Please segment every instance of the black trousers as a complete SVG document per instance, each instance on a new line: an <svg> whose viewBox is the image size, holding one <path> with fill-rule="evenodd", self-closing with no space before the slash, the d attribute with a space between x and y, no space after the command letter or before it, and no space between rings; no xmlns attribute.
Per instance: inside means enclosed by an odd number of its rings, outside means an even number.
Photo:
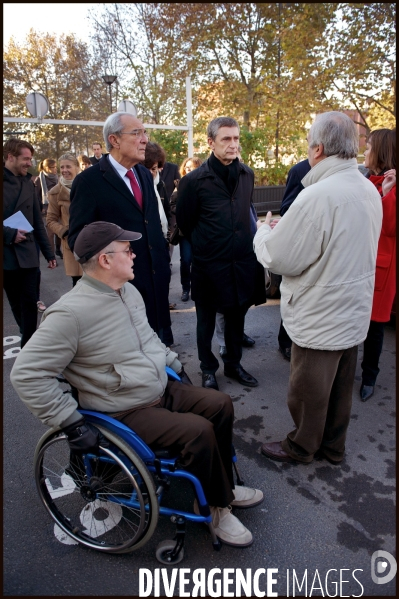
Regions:
<svg viewBox="0 0 399 599"><path fill-rule="evenodd" d="M167 382L167 387L159 405L138 409L123 417L118 419L131 428L154 450L166 448L179 457L179 464L197 477L201 483L208 502L211 506L226 507L234 498L232 490L234 486L232 467L232 434L234 415L233 405L229 395L212 389L206 389L176 382Z"/></svg>
<svg viewBox="0 0 399 599"><path fill-rule="evenodd" d="M198 353L200 361L200 367L203 373L210 374L215 374L219 367L219 362L213 353L211 347L215 329L216 315L217 311L223 312L225 320L225 343L227 354L223 356L223 360L226 365L237 366L240 364L242 353L242 340L244 332L244 326L245 316L250 306L250 303L221 310L217 310L215 306L213 305L196 302L197 326L197 339Z"/></svg>
<svg viewBox="0 0 399 599"><path fill-rule="evenodd" d="M278 336L278 340L279 346L283 349L288 349L292 347L292 341L288 334L283 325L283 321L281 319L280 326Z"/></svg>
<svg viewBox="0 0 399 599"><path fill-rule="evenodd" d="M3 287L6 293L12 312L21 332L21 348L24 346L36 330L37 326L37 295L38 267L32 268L21 268L13 270L3 270Z"/></svg>
<svg viewBox="0 0 399 599"><path fill-rule="evenodd" d="M384 335L384 323L382 322L370 321L370 324L367 336L364 342L364 350L363 359L361 364L362 372L362 381L364 385L370 386L374 386L379 372L380 370L378 366L380 356L382 351Z"/></svg>

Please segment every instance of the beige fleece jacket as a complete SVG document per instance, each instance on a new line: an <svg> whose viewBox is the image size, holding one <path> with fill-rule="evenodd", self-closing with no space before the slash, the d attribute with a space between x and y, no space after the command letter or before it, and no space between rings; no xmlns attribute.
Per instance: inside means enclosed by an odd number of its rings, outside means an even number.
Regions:
<svg viewBox="0 0 399 599"><path fill-rule="evenodd" d="M140 294L132 284L126 283L121 290L121 294L95 279L85 274L75 287L46 310L39 328L18 355L11 373L11 381L19 396L33 414L48 426L66 426L80 419L76 402L69 393L64 394L55 377L62 372L67 380L79 390L79 402L82 408L112 413L150 404L163 395L167 383L166 364L178 373L182 367L177 355L163 344L148 323L144 303Z"/></svg>

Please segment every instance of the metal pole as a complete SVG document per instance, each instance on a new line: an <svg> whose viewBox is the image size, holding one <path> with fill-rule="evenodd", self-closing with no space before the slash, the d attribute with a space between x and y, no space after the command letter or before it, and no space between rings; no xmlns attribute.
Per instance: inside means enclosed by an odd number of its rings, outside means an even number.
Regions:
<svg viewBox="0 0 399 599"><path fill-rule="evenodd" d="M187 117L188 141L188 156L191 157L194 155L193 136L193 127L192 106L191 77L186 77L186 95Z"/></svg>
<svg viewBox="0 0 399 599"><path fill-rule="evenodd" d="M110 114L112 114L112 97L111 86L112 84L109 85L110 97Z"/></svg>

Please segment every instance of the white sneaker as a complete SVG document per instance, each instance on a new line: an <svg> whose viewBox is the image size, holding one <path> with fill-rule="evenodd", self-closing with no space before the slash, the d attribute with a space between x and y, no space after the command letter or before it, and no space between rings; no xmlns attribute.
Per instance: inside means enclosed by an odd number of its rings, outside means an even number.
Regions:
<svg viewBox="0 0 399 599"><path fill-rule="evenodd" d="M235 507L244 508L249 508L258 505L262 502L264 498L263 493L261 490L249 488L244 486L238 486L233 489L233 491L235 498L231 503L231 506Z"/></svg>
<svg viewBox="0 0 399 599"><path fill-rule="evenodd" d="M220 540L226 544L239 547L245 547L251 545L253 542L253 538L251 533L231 512L231 507L222 508L210 506L209 505L212 518L212 523L215 529L215 533ZM200 514L198 503L196 499L194 499L194 513L198 515Z"/></svg>
<svg viewBox="0 0 399 599"><path fill-rule="evenodd" d="M244 547L251 545L253 542L253 538L251 532L240 522L238 518L231 513L231 508L230 506L223 508L210 506L212 521L217 537L224 543L231 546Z"/></svg>

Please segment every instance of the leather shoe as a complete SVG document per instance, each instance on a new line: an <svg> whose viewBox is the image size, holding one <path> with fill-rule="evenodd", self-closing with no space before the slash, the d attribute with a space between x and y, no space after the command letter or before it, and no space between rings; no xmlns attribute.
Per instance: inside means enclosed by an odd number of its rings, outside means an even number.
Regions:
<svg viewBox="0 0 399 599"><path fill-rule="evenodd" d="M226 346L222 345L221 347L220 345L219 352L220 356L222 357L226 355L227 355L227 353Z"/></svg>
<svg viewBox="0 0 399 599"><path fill-rule="evenodd" d="M270 443L266 443L261 446L261 453L267 457L276 461L292 463L297 463L298 461L293 458L284 451L281 445L281 442L272 442Z"/></svg>
<svg viewBox="0 0 399 599"><path fill-rule="evenodd" d="M343 458L342 458L338 460L332 458L326 455L323 451L324 450L319 449L314 455L315 458L324 459L326 460L333 465L340 465L343 460Z"/></svg>
<svg viewBox="0 0 399 599"><path fill-rule="evenodd" d="M255 344L255 340L250 337L244 333L243 332L242 346L245 347L251 347Z"/></svg>
<svg viewBox="0 0 399 599"><path fill-rule="evenodd" d="M181 297L181 301L183 302L187 302L189 299L189 292L187 291L183 291Z"/></svg>
<svg viewBox="0 0 399 599"><path fill-rule="evenodd" d="M203 373L202 376L202 387L212 389L219 390L215 375L207 373Z"/></svg>
<svg viewBox="0 0 399 599"><path fill-rule="evenodd" d="M374 393L374 386L372 385L368 385L362 384L360 388L360 394L361 400L362 402L366 402Z"/></svg>
<svg viewBox="0 0 399 599"><path fill-rule="evenodd" d="M243 369L241 365L235 366L229 366L225 365L224 372L225 376L232 378L236 380L245 386L254 387L258 386L258 381L251 375Z"/></svg>
<svg viewBox="0 0 399 599"><path fill-rule="evenodd" d="M281 346L279 346L279 350L283 356L286 360L290 361L291 357L291 347L285 348L284 348Z"/></svg>

